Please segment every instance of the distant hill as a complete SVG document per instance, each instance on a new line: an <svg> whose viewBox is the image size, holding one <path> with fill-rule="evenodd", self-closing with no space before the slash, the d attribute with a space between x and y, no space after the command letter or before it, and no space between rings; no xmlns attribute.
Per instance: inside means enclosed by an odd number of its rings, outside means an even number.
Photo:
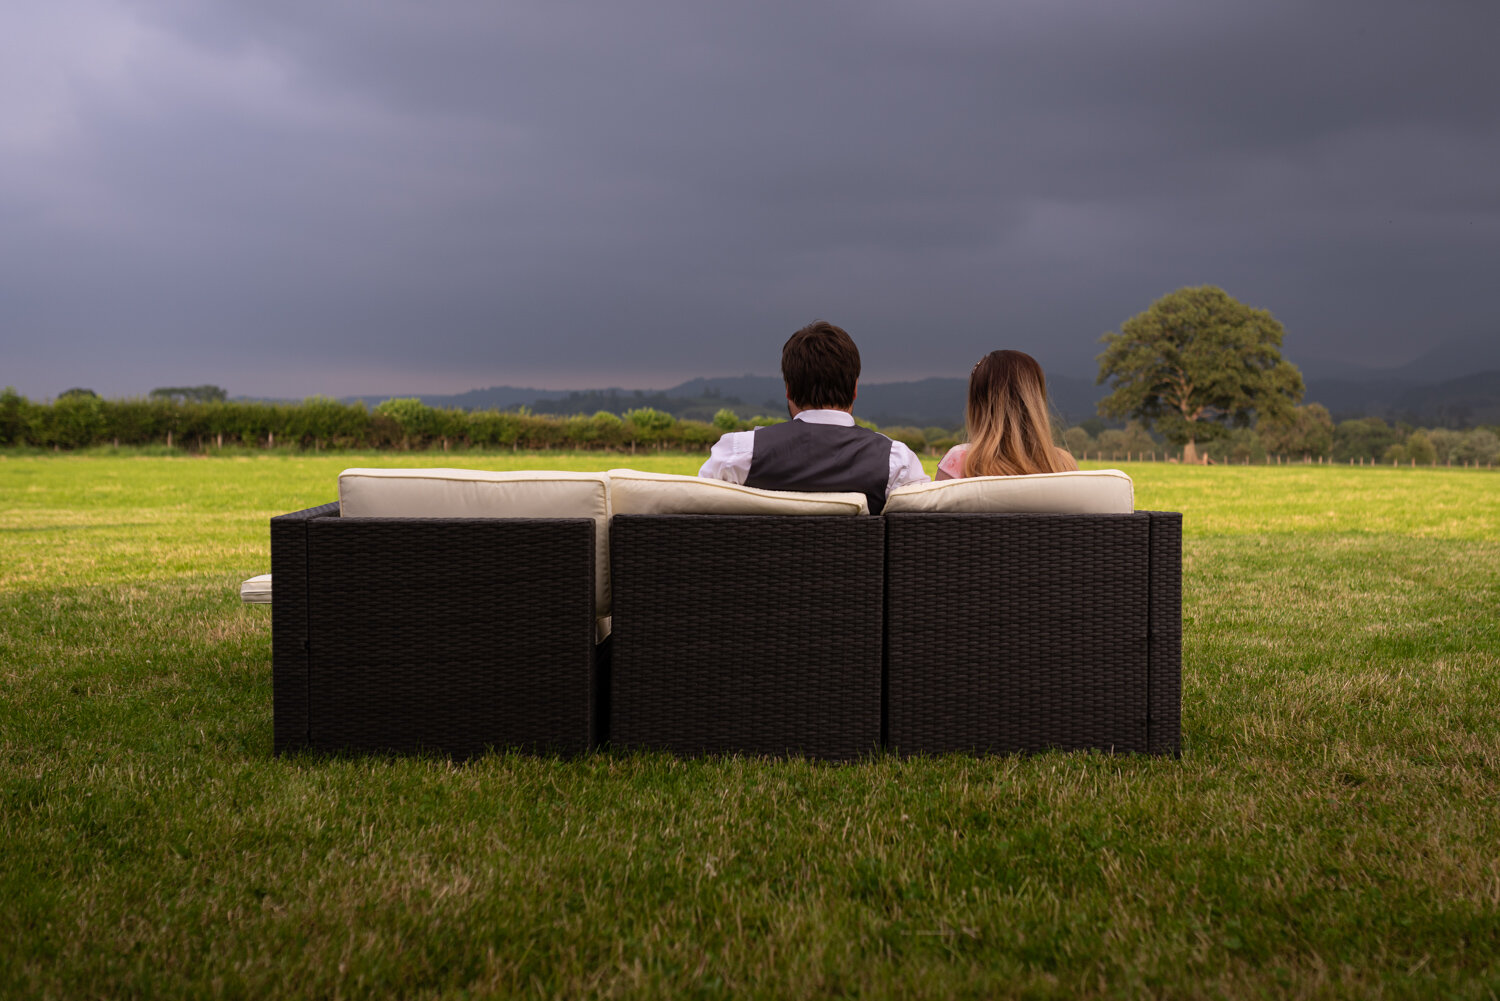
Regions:
<svg viewBox="0 0 1500 1001"><path fill-rule="evenodd" d="M1309 380L1305 400L1325 405L1336 420L1373 415L1391 421L1403 421L1417 426L1468 427L1484 424L1500 424L1500 368L1428 384L1405 380L1392 380L1365 382L1352 380Z"/></svg>
<svg viewBox="0 0 1500 1001"><path fill-rule="evenodd" d="M1325 405L1337 421L1367 415L1424 426L1464 427L1479 424L1500 424L1500 337L1473 337L1445 342L1399 368L1373 369L1346 362L1311 361L1302 366L1306 384L1305 402ZM696 378L662 390L587 389L555 390L500 386L453 395L418 395L428 405L466 409L512 409L525 405L537 413L573 414L651 407L687 419L710 420L721 407L745 417L786 414L784 385L778 376L746 375ZM855 414L879 425L961 428L968 384L965 377L936 377L912 381L861 384ZM1067 425L1097 417L1097 403L1107 393L1090 378L1053 371L1047 377L1054 409ZM357 396L373 407L388 396Z"/></svg>
<svg viewBox="0 0 1500 1001"><path fill-rule="evenodd" d="M1477 425L1500 425L1500 369L1473 374L1410 390L1398 398L1394 406L1396 417L1412 423L1454 427L1467 427Z"/></svg>
<svg viewBox="0 0 1500 1001"><path fill-rule="evenodd" d="M604 390L571 391L559 398L536 401L530 405L533 412L565 415L603 411L620 414L633 409L650 408L667 412L681 419L711 421L718 410L727 408L746 416L769 412L764 408L747 407L739 398L723 394L709 387L695 394L683 392L680 387L663 391L609 389Z"/></svg>
<svg viewBox="0 0 1500 1001"><path fill-rule="evenodd" d="M955 429L962 425L967 393L967 378L935 377L916 381L860 384L855 410L856 415L880 425L938 426ZM667 395L683 397L718 391L724 399L742 401L743 405L725 404L746 416L764 413L779 415L786 410L784 383L777 376L748 376L694 379L666 391ZM1090 380L1061 375L1047 379L1054 407L1070 424L1095 416L1096 402L1105 394Z"/></svg>
<svg viewBox="0 0 1500 1001"><path fill-rule="evenodd" d="M1436 344L1414 359L1400 366L1377 368L1346 359L1309 358L1305 359L1292 358L1309 382L1372 383L1414 385L1439 383L1476 373L1500 369L1500 331L1449 339Z"/></svg>

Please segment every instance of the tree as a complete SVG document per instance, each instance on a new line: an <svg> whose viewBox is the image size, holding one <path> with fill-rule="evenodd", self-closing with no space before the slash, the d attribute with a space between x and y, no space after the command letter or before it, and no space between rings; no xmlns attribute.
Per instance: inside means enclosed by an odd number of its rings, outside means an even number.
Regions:
<svg viewBox="0 0 1500 1001"><path fill-rule="evenodd" d="M97 395L87 391L73 391L59 396L50 409L46 438L48 443L68 448L76 448L93 444L104 434L105 426L102 400Z"/></svg>
<svg viewBox="0 0 1500 1001"><path fill-rule="evenodd" d="M227 391L221 387L207 384L193 387L161 387L151 390L149 394L150 398L173 400L179 402L223 402L227 397Z"/></svg>
<svg viewBox="0 0 1500 1001"><path fill-rule="evenodd" d="M1215 286L1182 288L1157 300L1146 311L1124 322L1119 333L1105 333L1097 384L1111 383L1112 393L1098 404L1100 415L1116 419L1133 417L1158 430L1173 444L1184 448L1184 461L1197 461L1196 441L1223 437L1231 427L1249 427L1256 419L1287 420L1304 389L1299 370L1279 356L1284 329L1268 311L1243 305Z"/></svg>
<svg viewBox="0 0 1500 1001"><path fill-rule="evenodd" d="M1389 447L1399 442L1400 434L1378 417L1344 420L1334 429L1332 459L1337 462L1346 462L1352 460L1367 460L1374 461L1380 458Z"/></svg>
<svg viewBox="0 0 1500 1001"><path fill-rule="evenodd" d="M1464 439L1455 451L1455 460L1463 462L1471 462L1477 465L1490 465L1500 458L1500 437L1485 428L1477 428L1467 432Z"/></svg>
<svg viewBox="0 0 1500 1001"><path fill-rule="evenodd" d="M1063 435L1066 448L1076 458L1084 458L1089 451L1095 450L1095 441L1082 426L1075 426L1067 429Z"/></svg>
<svg viewBox="0 0 1500 1001"><path fill-rule="evenodd" d="M1289 420L1266 420L1259 423L1257 429L1266 452L1297 456L1323 456L1329 454L1333 444L1334 426L1328 410L1320 404L1314 403L1295 408Z"/></svg>
<svg viewBox="0 0 1500 1001"><path fill-rule="evenodd" d="M676 421L670 414L651 407L641 407L626 411L623 418L625 436L633 443L652 444L659 443L675 425Z"/></svg>
<svg viewBox="0 0 1500 1001"><path fill-rule="evenodd" d="M1157 451L1159 447L1140 422L1133 421L1128 423L1125 429L1106 429L1100 432L1096 440L1097 449L1113 457L1139 456L1147 452Z"/></svg>
<svg viewBox="0 0 1500 1001"><path fill-rule="evenodd" d="M30 402L12 387L7 386L0 394L0 445L11 445L24 443L29 427L29 413L32 408Z"/></svg>
<svg viewBox="0 0 1500 1001"><path fill-rule="evenodd" d="M403 435L403 446L409 448L414 443L420 444L435 431L438 420L437 412L417 398L392 398L381 402L374 410L375 414L393 419L399 426Z"/></svg>
<svg viewBox="0 0 1500 1001"><path fill-rule="evenodd" d="M1417 465L1433 465L1436 461L1436 455L1435 448L1425 432L1417 430L1410 434L1405 444L1405 459Z"/></svg>

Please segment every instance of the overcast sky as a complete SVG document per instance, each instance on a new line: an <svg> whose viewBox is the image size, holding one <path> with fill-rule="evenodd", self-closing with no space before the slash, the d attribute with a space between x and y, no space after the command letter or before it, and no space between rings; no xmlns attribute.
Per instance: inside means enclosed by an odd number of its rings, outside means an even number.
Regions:
<svg viewBox="0 0 1500 1001"><path fill-rule="evenodd" d="M1279 317L1292 361L1398 365L1447 338L1500 333L1500 58L1500 5L1482 0L1256 0L962 0L823 2L392 0L49 0L0 8L0 380L39 400L76 385L123 397L164 385L218 383L237 396L459 391L488 385L665 387L695 375L774 374L785 336L817 316L847 327L862 349L867 381L961 374L993 347L1028 349L1054 371L1093 375L1098 337L1178 286L1213 283Z"/></svg>

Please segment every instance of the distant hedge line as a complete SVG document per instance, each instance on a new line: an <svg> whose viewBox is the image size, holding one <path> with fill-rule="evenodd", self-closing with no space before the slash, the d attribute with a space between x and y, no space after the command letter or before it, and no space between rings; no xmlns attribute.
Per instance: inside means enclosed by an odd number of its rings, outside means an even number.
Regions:
<svg viewBox="0 0 1500 1001"><path fill-rule="evenodd" d="M32 402L9 387L0 393L0 445L73 449L104 445L164 445L197 452L222 447L403 450L482 448L605 450L666 449L704 452L725 432L779 422L774 416L743 420L726 408L710 422L680 419L647 406L618 415L603 410L591 415L556 416L510 411L431 408L415 398L391 398L374 407L313 396L297 404L161 398L105 399L85 391L65 394L50 402ZM1333 422L1325 409L1315 404L1298 408L1295 422L1287 426L1237 429L1199 447L1220 462L1275 462L1278 458L1412 464L1492 464L1500 461L1500 435L1487 427L1461 431L1393 426L1376 417ZM1074 455L1107 460L1147 457L1160 458L1179 453L1134 423L1124 429L1104 429L1101 422L1089 421L1060 435ZM888 426L879 430L921 452L942 454L958 437L946 429Z"/></svg>
<svg viewBox="0 0 1500 1001"><path fill-rule="evenodd" d="M327 397L311 397L299 403L181 401L157 398L113 400L85 394L66 395L47 403L37 403L7 388L0 396L0 445L29 445L70 449L101 445L168 445L194 450L228 446L375 449L421 449L451 447L626 449L637 446L705 451L724 431L774 422L772 417L745 422L726 410L712 422L682 420L648 407L630 411L622 417L608 412L571 416L536 415L525 411L471 411L430 407L415 398L388 399L371 410L362 403L344 403Z"/></svg>

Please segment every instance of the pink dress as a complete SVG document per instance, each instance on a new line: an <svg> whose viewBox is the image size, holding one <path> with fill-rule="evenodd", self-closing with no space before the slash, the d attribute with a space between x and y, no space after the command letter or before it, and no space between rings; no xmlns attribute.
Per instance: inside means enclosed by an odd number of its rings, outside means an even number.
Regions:
<svg viewBox="0 0 1500 1001"><path fill-rule="evenodd" d="M968 448L968 443L961 443L950 448L938 465L938 470L953 478L962 478L964 474L964 457Z"/></svg>
<svg viewBox="0 0 1500 1001"><path fill-rule="evenodd" d="M939 463L938 470L953 478L964 478L964 458L969 447L968 443L962 443L952 447ZM1077 462L1066 450L1054 447L1057 463L1064 470L1078 470Z"/></svg>

